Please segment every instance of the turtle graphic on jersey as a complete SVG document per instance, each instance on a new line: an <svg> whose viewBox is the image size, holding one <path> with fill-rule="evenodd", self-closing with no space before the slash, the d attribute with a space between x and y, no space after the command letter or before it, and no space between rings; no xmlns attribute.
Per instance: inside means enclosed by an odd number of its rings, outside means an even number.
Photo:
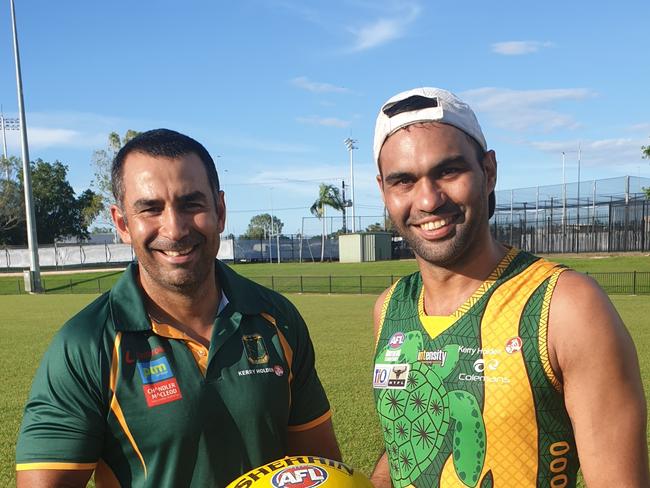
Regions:
<svg viewBox="0 0 650 488"><path fill-rule="evenodd" d="M459 358L459 345L448 345L443 348L445 359L441 364L428 364L416 360L419 351L423 351L423 339L420 331L412 331L405 334L397 362L411 364L405 389L384 389L378 394L377 409L380 415L393 481L397 488L402 488L411 484L428 468L440 451L448 432L451 420L455 421L452 440L454 469L460 481L469 487L477 486L484 465L486 449L485 427L478 402L472 394L459 390L447 391L443 381L457 365ZM384 358L388 345L378 353L377 358Z"/></svg>

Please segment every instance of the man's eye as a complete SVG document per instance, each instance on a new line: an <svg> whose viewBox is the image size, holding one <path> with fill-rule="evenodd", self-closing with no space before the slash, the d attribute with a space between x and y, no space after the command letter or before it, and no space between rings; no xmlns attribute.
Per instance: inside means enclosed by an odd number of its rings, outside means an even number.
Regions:
<svg viewBox="0 0 650 488"><path fill-rule="evenodd" d="M412 178L404 177L405 178L401 178L396 181L396 185L409 185L413 183L413 182Z"/></svg>
<svg viewBox="0 0 650 488"><path fill-rule="evenodd" d="M188 209L197 209L202 208L203 205L201 203L197 202L188 202L183 206Z"/></svg>
<svg viewBox="0 0 650 488"><path fill-rule="evenodd" d="M446 176L455 175L461 172L461 169L456 167L449 167L442 170L441 173L442 176Z"/></svg>

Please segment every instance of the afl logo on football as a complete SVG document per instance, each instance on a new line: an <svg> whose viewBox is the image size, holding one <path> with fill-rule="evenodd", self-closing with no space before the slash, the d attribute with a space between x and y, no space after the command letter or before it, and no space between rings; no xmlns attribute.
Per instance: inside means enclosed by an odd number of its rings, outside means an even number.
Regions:
<svg viewBox="0 0 650 488"><path fill-rule="evenodd" d="M392 335L388 342L388 344L391 349L395 349L399 348L403 345L405 336L404 337L404 333L400 332L396 332L396 333Z"/></svg>
<svg viewBox="0 0 650 488"><path fill-rule="evenodd" d="M327 471L320 467L315 465L298 465L296 466L291 466L279 472L272 477L271 484L276 488L309 488L318 486L325 482L328 476Z"/></svg>

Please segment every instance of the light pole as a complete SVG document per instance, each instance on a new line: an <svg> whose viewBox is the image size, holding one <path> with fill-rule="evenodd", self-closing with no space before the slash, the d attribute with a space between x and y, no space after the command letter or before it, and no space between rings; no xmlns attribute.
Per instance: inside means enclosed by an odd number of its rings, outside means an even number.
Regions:
<svg viewBox="0 0 650 488"><path fill-rule="evenodd" d="M6 134L6 130L20 130L20 124L18 118L5 118L3 111L0 105L0 125L2 126L3 144L3 155L6 160L8 156L7 151Z"/></svg>
<svg viewBox="0 0 650 488"><path fill-rule="evenodd" d="M352 232L355 233L356 232L355 211L354 174L353 155L353 151L358 147L354 145L358 142L356 140L349 138L345 138L344 143L348 150L350 158L350 175L351 183L350 187L351 191L351 197L350 199L352 203L351 207L352 227Z"/></svg>
<svg viewBox="0 0 650 488"><path fill-rule="evenodd" d="M35 214L32 195L30 163L29 157L24 104L17 32L15 13L14 0L10 0L13 34L14 53L15 61L18 103L19 108L23 172L25 199L28 245L30 252L30 278L29 282L32 292L38 293L42 292L38 251L37 235L35 221Z"/></svg>

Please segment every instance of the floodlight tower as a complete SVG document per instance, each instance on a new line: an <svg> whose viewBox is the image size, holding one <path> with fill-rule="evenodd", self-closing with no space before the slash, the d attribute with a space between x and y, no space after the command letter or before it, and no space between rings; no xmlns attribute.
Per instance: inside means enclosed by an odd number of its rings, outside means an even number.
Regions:
<svg viewBox="0 0 650 488"><path fill-rule="evenodd" d="M350 199L352 203L351 207L352 227L352 232L355 233L356 232L355 211L354 174L353 155L353 151L359 148L355 145L357 141L351 138L347 138L343 141L348 150L350 159L350 177L351 181L350 188L351 192Z"/></svg>
<svg viewBox="0 0 650 488"><path fill-rule="evenodd" d="M3 155L6 160L8 156L7 151L6 130L20 130L19 119L17 118L8 118L4 117L4 113L2 108L0 105L0 125L2 129L3 143Z"/></svg>
<svg viewBox="0 0 650 488"><path fill-rule="evenodd" d="M18 103L19 108L23 172L25 199L28 245L30 252L30 261L29 282L32 292L38 293L42 292L38 251L38 245L35 218L35 213L33 203L31 181L31 175L27 136L21 71L15 13L14 0L10 0L13 34L13 39L16 75Z"/></svg>

